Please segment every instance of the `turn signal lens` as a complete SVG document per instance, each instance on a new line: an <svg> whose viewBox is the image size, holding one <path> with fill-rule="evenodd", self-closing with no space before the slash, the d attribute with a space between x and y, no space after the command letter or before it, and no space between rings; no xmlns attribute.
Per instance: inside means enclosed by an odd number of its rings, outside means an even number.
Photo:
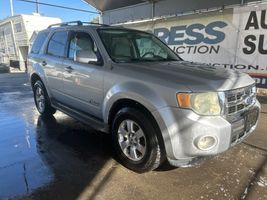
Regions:
<svg viewBox="0 0 267 200"><path fill-rule="evenodd" d="M178 103L181 108L189 108L191 107L190 103L191 104L190 102L191 94L187 93L178 93L177 96Z"/></svg>

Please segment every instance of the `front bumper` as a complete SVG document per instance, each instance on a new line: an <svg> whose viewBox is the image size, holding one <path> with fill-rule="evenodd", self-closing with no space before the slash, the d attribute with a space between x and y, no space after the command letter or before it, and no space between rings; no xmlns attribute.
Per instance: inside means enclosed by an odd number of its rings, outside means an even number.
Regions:
<svg viewBox="0 0 267 200"><path fill-rule="evenodd" d="M161 130L168 159L171 164L177 166L182 166L190 164L198 158L206 157L218 154L227 150L231 147L241 142L256 129L257 123L247 131L242 131L242 127L244 127L244 118L242 113L233 117L233 115L230 120L226 117L218 116L200 116L190 110L171 107L166 107L154 112L153 114ZM196 141L203 136L210 136L216 139L216 144L211 148L207 150L202 150L196 146ZM258 101L248 110L256 109L260 110L260 105Z"/></svg>

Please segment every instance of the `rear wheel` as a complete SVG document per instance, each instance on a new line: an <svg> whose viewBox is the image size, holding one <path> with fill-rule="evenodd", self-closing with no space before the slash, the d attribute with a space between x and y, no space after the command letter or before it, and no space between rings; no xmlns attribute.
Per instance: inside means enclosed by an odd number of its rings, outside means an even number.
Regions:
<svg viewBox="0 0 267 200"><path fill-rule="evenodd" d="M126 167L134 171L141 173L149 171L157 168L161 163L163 159L163 152L160 147L156 132L156 131L148 117L140 111L132 108L122 108L117 114L113 122L112 131L113 142L116 155L119 161Z"/></svg>
<svg viewBox="0 0 267 200"><path fill-rule="evenodd" d="M50 100L48 96L45 88L42 82L40 81L36 81L33 88L34 98L36 107L39 113L44 116L49 116L53 115L56 111L51 105Z"/></svg>

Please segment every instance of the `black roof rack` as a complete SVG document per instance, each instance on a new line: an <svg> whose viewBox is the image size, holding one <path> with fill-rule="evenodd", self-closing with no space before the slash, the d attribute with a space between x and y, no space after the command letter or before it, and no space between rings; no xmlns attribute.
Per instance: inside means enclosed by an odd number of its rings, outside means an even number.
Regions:
<svg viewBox="0 0 267 200"><path fill-rule="evenodd" d="M70 26L74 25L75 26L92 25L103 26L109 26L109 25L97 23L89 22L73 21L69 21L71 22L66 22L54 24L48 26L48 28L59 27Z"/></svg>

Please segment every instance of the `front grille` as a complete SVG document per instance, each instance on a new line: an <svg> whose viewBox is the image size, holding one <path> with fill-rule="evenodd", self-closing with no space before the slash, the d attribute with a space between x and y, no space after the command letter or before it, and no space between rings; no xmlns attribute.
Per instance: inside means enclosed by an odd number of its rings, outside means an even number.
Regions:
<svg viewBox="0 0 267 200"><path fill-rule="evenodd" d="M252 85L246 87L229 91L228 90L225 94L226 98L226 114L229 115L235 114L241 112L248 107L254 104L256 100L256 89L254 85Z"/></svg>

